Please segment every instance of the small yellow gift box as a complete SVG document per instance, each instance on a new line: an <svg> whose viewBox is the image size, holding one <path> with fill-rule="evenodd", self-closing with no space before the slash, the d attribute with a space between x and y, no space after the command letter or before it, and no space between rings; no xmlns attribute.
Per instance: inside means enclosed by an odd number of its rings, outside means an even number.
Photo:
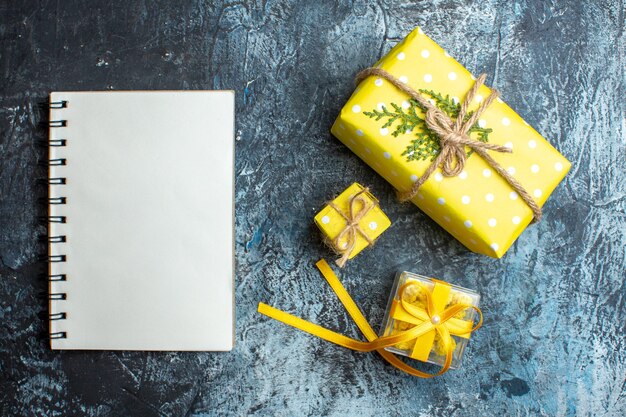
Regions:
<svg viewBox="0 0 626 417"><path fill-rule="evenodd" d="M342 110L331 130L333 134L410 200L472 251L495 257L501 257L533 219L539 220L543 204L569 170L571 164L490 89L483 85L484 77L475 78L418 28L397 45L373 67L360 74L361 82Z"/></svg>
<svg viewBox="0 0 626 417"><path fill-rule="evenodd" d="M460 366L463 353L474 327L473 323L476 315L480 297L476 292L438 280L407 272L402 272L397 275L380 333L381 337L398 335L429 323L438 324L440 328L432 327L415 338L384 348L388 351L421 361L445 366L449 354L450 369L456 369Z"/></svg>
<svg viewBox="0 0 626 417"><path fill-rule="evenodd" d="M358 183L354 183L336 198L327 204L315 217L315 223L321 231L328 245L342 257L336 263L341 267L366 247L372 244L392 223L380 208L377 199L366 189Z"/></svg>

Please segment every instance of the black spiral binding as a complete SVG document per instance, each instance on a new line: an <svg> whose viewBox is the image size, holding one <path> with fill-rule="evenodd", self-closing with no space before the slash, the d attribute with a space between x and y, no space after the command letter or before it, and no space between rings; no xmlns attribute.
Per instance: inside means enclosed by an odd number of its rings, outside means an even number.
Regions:
<svg viewBox="0 0 626 417"><path fill-rule="evenodd" d="M52 140L38 140L36 144L42 147L63 147L67 145L67 140L65 139L56 139Z"/></svg>
<svg viewBox="0 0 626 417"><path fill-rule="evenodd" d="M66 164L66 159L64 158L59 158L55 159L49 159L45 161L39 161L40 166L65 166Z"/></svg>
<svg viewBox="0 0 626 417"><path fill-rule="evenodd" d="M40 237L40 240L48 244L49 248L54 244L63 243L67 241L67 237L64 235L52 236L49 235ZM63 147L67 146L67 139L50 139L46 141L39 141L39 146L52 147ZM52 178L48 175L42 182L49 187L66 185L66 177L60 177ZM48 159L40 162L40 165L45 167L54 166L66 166L68 161L64 158ZM67 197L50 197L40 200L40 202L49 205L63 205L67 204ZM67 261L67 255L53 255L49 254L43 258L47 263L62 263ZM49 214L43 219L48 223L67 223L67 216L52 216ZM51 274L48 271L47 278L49 282L62 282L67 280L66 274ZM67 299L67 293L49 293L49 301L59 302ZM63 109L68 107L68 101L58 101L50 102L48 107L51 109ZM50 120L47 125L51 128L61 128L67 126L67 120ZM67 312L58 312L49 314L49 320L54 321L67 319ZM61 331L59 332L51 332L49 335L50 339L63 339L67 338L67 332Z"/></svg>
<svg viewBox="0 0 626 417"><path fill-rule="evenodd" d="M67 219L66 216L45 216L40 219L47 221L49 223L66 223Z"/></svg>
<svg viewBox="0 0 626 417"><path fill-rule="evenodd" d="M68 102L64 100L63 101L51 102L49 104L49 108L52 109L56 109L67 108L67 106Z"/></svg>
<svg viewBox="0 0 626 417"><path fill-rule="evenodd" d="M49 178L39 179L38 182L43 184L46 185L65 185L66 183L66 178Z"/></svg>

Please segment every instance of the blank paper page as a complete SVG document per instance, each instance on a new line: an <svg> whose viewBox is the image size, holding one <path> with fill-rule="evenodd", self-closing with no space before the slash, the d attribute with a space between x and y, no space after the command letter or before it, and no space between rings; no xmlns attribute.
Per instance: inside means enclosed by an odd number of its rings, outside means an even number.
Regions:
<svg viewBox="0 0 626 417"><path fill-rule="evenodd" d="M66 242L50 243L50 255L65 255L65 262L50 262L50 275L65 277L65 281L50 282L50 294L65 294L65 300L50 300L50 314L66 312L66 319L50 320L51 333L65 332L65 338L51 340L52 349L172 350L231 350L234 338L233 283L234 99L230 91L190 91L186 92L55 92L50 95L51 104L66 101L66 107L50 110L50 121L66 121L66 127L50 127L50 140L65 139L65 146L50 146L50 160L65 160L65 165L50 166L50 178L65 178L65 185L50 185L50 197L66 197L66 204L50 204L50 216L64 216L66 223L50 223L49 236L66 236Z"/></svg>

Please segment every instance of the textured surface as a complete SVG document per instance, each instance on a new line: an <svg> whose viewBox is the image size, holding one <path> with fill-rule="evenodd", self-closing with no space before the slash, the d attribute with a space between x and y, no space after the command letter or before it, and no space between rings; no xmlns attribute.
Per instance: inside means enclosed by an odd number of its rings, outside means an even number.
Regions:
<svg viewBox="0 0 626 417"><path fill-rule="evenodd" d="M626 415L625 285L626 209L624 2L617 0L581 2L525 1L428 1L410 5L402 2L263 1L251 2L130 2L38 1L0 2L0 326L0 415L369 415ZM35 187L36 161L45 154L33 144L45 135L45 111L38 108L50 91L68 89L233 89L237 91L237 345L232 353L50 352L46 339L46 284L40 277L37 216L43 213L36 200L46 192ZM374 62L417 24L474 73L485 71L508 103L574 163L571 173L547 203L544 221L529 228L501 261L470 253L413 206L397 204L392 189L328 133L330 125L353 88L353 74ZM370 185L393 224L376 246L353 259L341 274L343 281L374 326L380 322L395 271L409 270L439 277L481 291L486 326L472 338L463 367L435 380L419 380L399 373L374 354L360 354L338 348L256 315L256 303L261 300L356 337L356 330L312 264L328 254L311 222L317 208L354 180Z"/></svg>

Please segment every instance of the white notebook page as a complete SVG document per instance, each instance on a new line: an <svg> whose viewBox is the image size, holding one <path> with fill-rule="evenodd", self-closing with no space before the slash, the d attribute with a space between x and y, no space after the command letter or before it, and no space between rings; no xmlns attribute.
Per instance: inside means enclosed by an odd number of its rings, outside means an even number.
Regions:
<svg viewBox="0 0 626 417"><path fill-rule="evenodd" d="M66 147L50 147L50 159L65 158L66 166L50 166L50 178L66 178L66 185L50 185L50 197L67 197L66 205L50 205L50 216L66 216L66 223L50 223L49 236L66 236L66 243L50 243L50 255L66 255L66 262L50 263L50 274L66 274L66 281L50 282L50 294L66 294L66 300L50 300L50 314L66 312L66 320L50 320L50 333L65 332L66 338L51 339L51 349L164 350L230 350L234 342L233 232L234 220L234 94L228 91L158 92L55 92L50 95L50 102L67 101L67 108L50 110L50 121L67 120L67 127L50 128L50 140L66 139Z"/></svg>

